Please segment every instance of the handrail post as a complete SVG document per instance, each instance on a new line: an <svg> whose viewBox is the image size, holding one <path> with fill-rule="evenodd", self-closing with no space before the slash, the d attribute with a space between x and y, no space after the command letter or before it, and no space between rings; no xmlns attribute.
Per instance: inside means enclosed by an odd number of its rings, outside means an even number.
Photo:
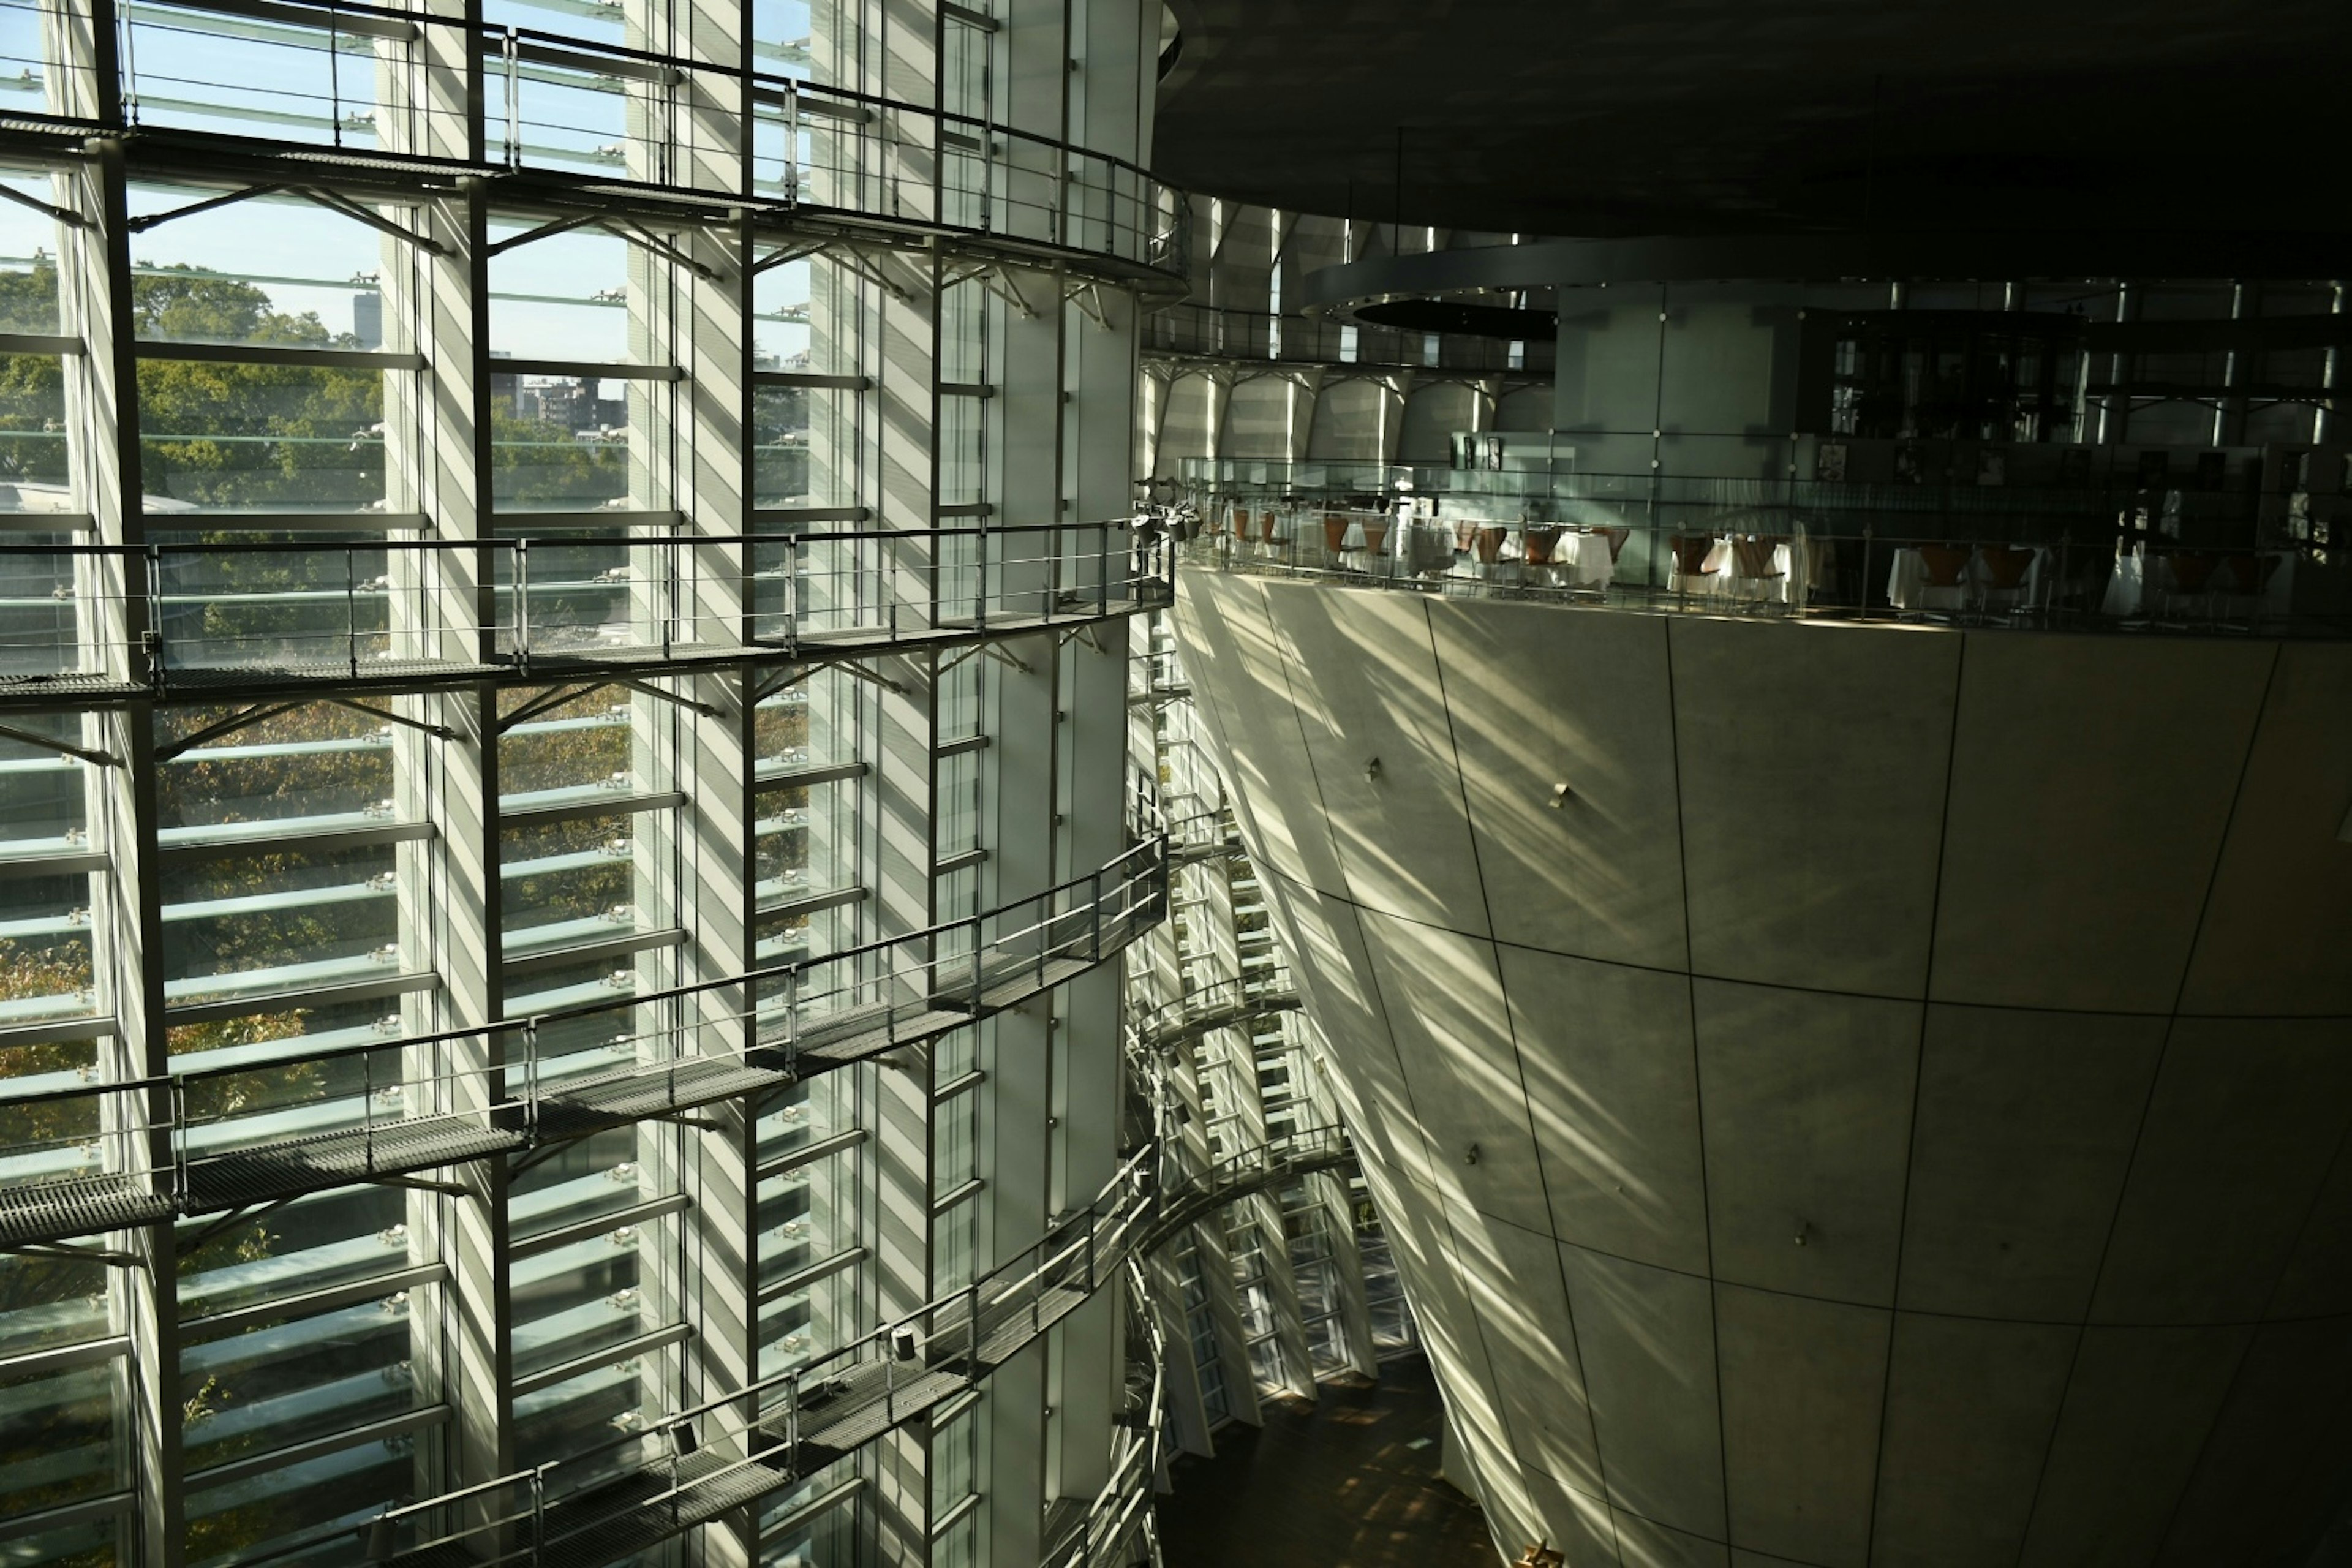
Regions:
<svg viewBox="0 0 2352 1568"><path fill-rule="evenodd" d="M184 1207L188 1198L187 1113L185 1080L174 1074L169 1080L169 1112L171 1125L167 1132L167 1139L172 1156L172 1176L176 1196Z"/></svg>
<svg viewBox="0 0 2352 1568"><path fill-rule="evenodd" d="M969 1345L967 1364L968 1386L977 1384L981 1375L981 1366L979 1358L981 1302L979 1283L976 1279L967 1288L971 1300L968 1316Z"/></svg>
<svg viewBox="0 0 2352 1568"><path fill-rule="evenodd" d="M347 546L344 551L346 566L347 658L350 676L355 680L359 674L359 660L357 649L356 584L356 551Z"/></svg>
<svg viewBox="0 0 2352 1568"><path fill-rule="evenodd" d="M365 1155L365 1169L373 1172L373 1050L361 1052L363 1083L362 1113L363 1147Z"/></svg>
<svg viewBox="0 0 2352 1568"><path fill-rule="evenodd" d="M796 1082L799 1078L799 996L801 966L796 963L787 970L785 980L785 1034L784 1038L785 1071Z"/></svg>
<svg viewBox="0 0 2352 1568"><path fill-rule="evenodd" d="M1102 957L1102 942L1104 917L1101 871L1098 868L1092 874L1090 883L1090 914L1091 934L1090 964L1098 964Z"/></svg>
<svg viewBox="0 0 2352 1568"><path fill-rule="evenodd" d="M145 549L148 578L145 634L150 652L149 680L160 693L164 686L168 658L167 643L164 636L163 585L161 547L151 542Z"/></svg>
<svg viewBox="0 0 2352 1568"><path fill-rule="evenodd" d="M1096 524L1097 534L1097 616L1108 616L1109 575L1108 541L1108 536L1109 524L1106 521L1099 521Z"/></svg>
<svg viewBox="0 0 2352 1568"><path fill-rule="evenodd" d="M895 1425L895 1350L886 1340L882 1345L882 1357L885 1368L885 1413L886 1427Z"/></svg>
<svg viewBox="0 0 2352 1568"><path fill-rule="evenodd" d="M538 1078L537 1016L525 1018L522 1026L524 1058L523 1066L526 1133L535 1140L539 1122L540 1097Z"/></svg>
<svg viewBox="0 0 2352 1568"><path fill-rule="evenodd" d="M519 668L528 669L530 637L529 600L528 538L523 536L513 541L513 591L515 598L514 634L515 657Z"/></svg>

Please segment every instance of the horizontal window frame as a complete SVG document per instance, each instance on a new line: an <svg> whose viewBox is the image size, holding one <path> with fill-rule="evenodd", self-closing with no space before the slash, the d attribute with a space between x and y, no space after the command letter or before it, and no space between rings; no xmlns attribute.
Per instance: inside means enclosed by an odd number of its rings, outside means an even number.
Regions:
<svg viewBox="0 0 2352 1568"><path fill-rule="evenodd" d="M0 854L0 880L97 874L105 871L110 864L110 858L103 851L83 850L67 850L30 854Z"/></svg>
<svg viewBox="0 0 2352 1568"><path fill-rule="evenodd" d="M781 1537L804 1529L853 1497L867 1485L864 1476L854 1476L845 1481L822 1493L758 1532L764 1538Z"/></svg>
<svg viewBox="0 0 2352 1568"><path fill-rule="evenodd" d="M873 513L870 508L860 505L846 506L781 508L754 508L752 514L755 519L780 520L790 525L837 522L862 524L872 521ZM754 528L754 542L758 542L760 531Z"/></svg>
<svg viewBox="0 0 2352 1568"><path fill-rule="evenodd" d="M421 531L428 526L424 512L358 511L354 512L303 511L260 513L243 510L200 510L196 511L146 514L150 532L169 531L335 532L385 533L399 531ZM184 545L166 547L184 551Z"/></svg>
<svg viewBox="0 0 2352 1568"><path fill-rule="evenodd" d="M114 1335L68 1345L48 1347L0 1359L0 1379L27 1378L58 1373L126 1357L131 1349L129 1335Z"/></svg>
<svg viewBox="0 0 2352 1568"><path fill-rule="evenodd" d="M583 943L576 943L512 958L500 957L501 980L509 981L559 969L684 945L688 933L680 927L667 927L647 931L628 932Z"/></svg>
<svg viewBox="0 0 2352 1568"><path fill-rule="evenodd" d="M811 787L865 777L870 770L868 763L859 761L824 764L814 764L755 777L753 787L755 793L795 787Z"/></svg>
<svg viewBox="0 0 2352 1568"><path fill-rule="evenodd" d="M869 1130L860 1127L836 1133L791 1151L758 1166L753 1176L756 1184L782 1176L866 1142L871 1135Z"/></svg>
<svg viewBox="0 0 2352 1568"><path fill-rule="evenodd" d="M683 1321L667 1325L529 1374L513 1378L509 1385L511 1397L520 1399L635 1356L656 1352L686 1342L696 1335L692 1326Z"/></svg>
<svg viewBox="0 0 2352 1568"><path fill-rule="evenodd" d="M509 1243L506 1254L511 1262L596 1239L622 1227L656 1221L684 1212L692 1206L691 1200L682 1193L659 1196L590 1220L576 1222Z"/></svg>
<svg viewBox="0 0 2352 1568"><path fill-rule="evenodd" d="M159 870L167 871L251 855L269 855L291 852L309 854L377 847L434 839L438 832L431 821L287 831L273 837L207 842L202 840L160 844L156 856Z"/></svg>
<svg viewBox="0 0 2352 1568"><path fill-rule="evenodd" d="M47 1510L0 1519L0 1542L23 1539L100 1520L111 1516L127 1519L138 1502L137 1494L127 1490L59 1505Z"/></svg>
<svg viewBox="0 0 2352 1568"><path fill-rule="evenodd" d="M987 1185L986 1178L973 1177L929 1200L929 1213L935 1218L983 1192Z"/></svg>
<svg viewBox="0 0 2352 1568"><path fill-rule="evenodd" d="M405 20L400 13L364 5L338 5L331 10L278 0L159 0L174 7L255 20L338 30L402 42L415 42L424 36L419 21L429 19Z"/></svg>
<svg viewBox="0 0 2352 1568"><path fill-rule="evenodd" d="M861 374L782 371L762 371L752 374L751 382L754 390L770 387L849 391L861 393L873 390L872 378Z"/></svg>
<svg viewBox="0 0 2352 1568"><path fill-rule="evenodd" d="M758 1290L756 1305L762 1309L855 1267L871 1256L873 1250L861 1243L818 1262L795 1271Z"/></svg>
<svg viewBox="0 0 2352 1568"><path fill-rule="evenodd" d="M382 1442L452 1421L454 1411L449 1404L442 1402L289 1447L250 1456L206 1469L185 1471L181 1483L184 1497L325 1457L373 1442Z"/></svg>
<svg viewBox="0 0 2352 1568"><path fill-rule="evenodd" d="M677 809L688 804L685 792L671 790L617 796L608 801L588 801L500 809L497 822L501 828L521 826L544 826L601 816L633 815L646 812Z"/></svg>
<svg viewBox="0 0 2352 1568"><path fill-rule="evenodd" d="M934 1543L949 1531L976 1512L982 1501L982 1494L976 1489L968 1492L941 1513L937 1521L929 1526L929 1536ZM937 1424L939 1418L934 1413L933 1423Z"/></svg>
<svg viewBox="0 0 2352 1568"><path fill-rule="evenodd" d="M413 352L320 348L301 345L180 342L164 340L137 339L132 347L138 359L225 363L259 364L281 367L420 372L429 368L424 354ZM173 518L202 514L171 513ZM371 519L381 514L354 514Z"/></svg>
<svg viewBox="0 0 2352 1568"><path fill-rule="evenodd" d="M869 889L864 885L854 886L809 894L800 899L782 901L773 906L758 910L754 918L761 921L796 916L812 915L866 901L869 896Z"/></svg>
<svg viewBox="0 0 2352 1568"><path fill-rule="evenodd" d="M488 362L496 374L518 376L532 376L578 380L635 380L677 383L688 379L685 370L677 364L638 364L549 359L495 359Z"/></svg>
<svg viewBox="0 0 2352 1568"><path fill-rule="evenodd" d="M0 512L0 532L49 532L79 533L95 531L96 519L87 511L63 512Z"/></svg>
<svg viewBox="0 0 2352 1568"><path fill-rule="evenodd" d="M299 1317L310 1317L379 1300L402 1291L446 1283L452 1276L446 1263L434 1262L362 1280L306 1292L185 1320L177 1326L181 1344L204 1343L237 1334L256 1324Z"/></svg>
<svg viewBox="0 0 2352 1568"><path fill-rule="evenodd" d="M327 1007L432 991L441 984L437 972L421 971L373 979L260 993L224 1000L190 1003L165 1007L163 1021L166 1028L307 1007Z"/></svg>

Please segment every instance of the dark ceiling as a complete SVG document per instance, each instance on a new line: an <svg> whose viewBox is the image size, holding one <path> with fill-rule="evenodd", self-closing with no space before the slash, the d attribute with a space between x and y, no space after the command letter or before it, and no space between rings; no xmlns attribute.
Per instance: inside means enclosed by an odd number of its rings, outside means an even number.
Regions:
<svg viewBox="0 0 2352 1568"><path fill-rule="evenodd" d="M1181 56L1160 88L1155 166L1167 179L1197 191L1292 209L1474 229L1571 236L2084 228L2352 231L2352 0L2068 0L2032 5L1990 0L1170 0L1183 30Z"/></svg>

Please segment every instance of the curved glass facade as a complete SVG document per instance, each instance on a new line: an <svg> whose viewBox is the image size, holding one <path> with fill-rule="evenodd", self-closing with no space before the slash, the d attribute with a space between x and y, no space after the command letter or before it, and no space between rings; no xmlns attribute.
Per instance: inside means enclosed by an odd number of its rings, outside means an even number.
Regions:
<svg viewBox="0 0 2352 1568"><path fill-rule="evenodd" d="M1137 1463L1117 1429L1129 1333L1112 1249L1027 1337L910 1405L906 1379L947 1373L947 1304L973 1326L1122 1172L1119 951L1160 915L1166 872L1125 802L1129 617L1163 601L1167 563L1126 531L1139 315L1183 286L1187 209L1146 175L1152 49L1132 5L503 0L479 6L72 1L0 13L0 1561L78 1565L396 1562L451 1535L471 1554L582 1550L628 1564L1037 1562L1055 1501L1110 1497ZM798 1418L875 1369L890 1384L880 1426L826 1451Z"/></svg>

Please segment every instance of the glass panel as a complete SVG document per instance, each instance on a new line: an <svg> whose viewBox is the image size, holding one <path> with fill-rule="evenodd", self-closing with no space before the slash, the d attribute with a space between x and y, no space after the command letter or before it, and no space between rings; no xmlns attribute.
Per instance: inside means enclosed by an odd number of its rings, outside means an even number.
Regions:
<svg viewBox="0 0 2352 1568"><path fill-rule="evenodd" d="M122 64L126 110L135 123L364 148L375 145L378 40L296 20L299 11L273 12L269 24L143 0L123 15Z"/></svg>
<svg viewBox="0 0 2352 1568"><path fill-rule="evenodd" d="M371 715L320 702L273 715L182 752L158 768L159 825L163 844L268 838L284 826L362 826L394 821L393 752L394 727ZM177 741L232 717L235 709L195 707L158 712L158 740Z"/></svg>
<svg viewBox="0 0 2352 1568"><path fill-rule="evenodd" d="M66 877L17 879L8 885L5 909L0 909L0 1025L85 1015L98 1005L91 945L92 907L97 884L88 874Z"/></svg>
<svg viewBox="0 0 2352 1568"><path fill-rule="evenodd" d="M642 788L635 763L632 704L607 690L589 693L562 704L505 731L499 740L500 804L507 808L592 802L604 795L631 793ZM510 713L541 693L510 690L499 694L500 713Z"/></svg>
<svg viewBox="0 0 2352 1568"><path fill-rule="evenodd" d="M408 1315L414 1301L388 1289L383 1299L367 1306L266 1321L235 1337L187 1347L181 1395L192 1468L221 1464L341 1432L426 1404L413 1378ZM180 1261L180 1305L184 1321L397 1272L411 1264L407 1195L395 1188L359 1185L309 1195L217 1232L215 1217L183 1221L178 1231L185 1244L214 1232ZM360 1519L414 1488L413 1437L370 1441L240 1480L206 1487L201 1473L190 1475L188 1559L201 1563L334 1521Z"/></svg>
<svg viewBox="0 0 2352 1568"><path fill-rule="evenodd" d="M89 848L86 784L88 762L9 737L0 736L0 853ZM86 742L85 721L71 714L19 714L7 720L11 728L78 744Z"/></svg>
<svg viewBox="0 0 2352 1568"><path fill-rule="evenodd" d="M368 369L142 357L137 367L143 506L151 517L205 510L366 512L382 510L385 500L384 379L390 373Z"/></svg>
<svg viewBox="0 0 2352 1568"><path fill-rule="evenodd" d="M101 1263L0 1254L0 1355L11 1355L102 1337L110 1331L107 1267Z"/></svg>
<svg viewBox="0 0 2352 1568"><path fill-rule="evenodd" d="M298 198L262 196L178 218L138 237L132 271L132 331L143 342L376 349L386 346L383 276L387 256L405 259L406 246L365 225ZM223 195L219 189L139 183L127 197L132 215L167 211ZM413 226L415 216L404 205L379 209L387 220ZM220 367L250 377L252 367Z"/></svg>
<svg viewBox="0 0 2352 1568"><path fill-rule="evenodd" d="M348 849L299 850L215 859L165 871L162 879L163 947L167 997L179 1004L226 994L371 975L400 964L394 845Z"/></svg>
<svg viewBox="0 0 2352 1568"><path fill-rule="evenodd" d="M589 941L642 925L635 904L637 881L633 858L636 817L623 814L502 828L499 837L507 957L552 945Z"/></svg>
<svg viewBox="0 0 2352 1568"><path fill-rule="evenodd" d="M120 1438L126 1417L123 1363L114 1360L58 1372L0 1376L0 1518L47 1510L121 1490L129 1484L128 1456ZM12 1564L43 1560L19 1557L12 1542L5 1557Z"/></svg>
<svg viewBox="0 0 2352 1568"><path fill-rule="evenodd" d="M674 1220L635 1220L558 1248L512 1259L508 1269L514 1318L513 1352L518 1377L562 1366L676 1321L675 1285L664 1267L677 1247ZM595 1451L587 1473L623 1463L630 1450L604 1446L659 1414L674 1351L622 1358L516 1400L518 1463L527 1466ZM572 1143L515 1178L512 1200L520 1224L540 1233L603 1217L673 1191L656 1173L670 1163L663 1143L678 1136L670 1129L650 1125L609 1131Z"/></svg>

